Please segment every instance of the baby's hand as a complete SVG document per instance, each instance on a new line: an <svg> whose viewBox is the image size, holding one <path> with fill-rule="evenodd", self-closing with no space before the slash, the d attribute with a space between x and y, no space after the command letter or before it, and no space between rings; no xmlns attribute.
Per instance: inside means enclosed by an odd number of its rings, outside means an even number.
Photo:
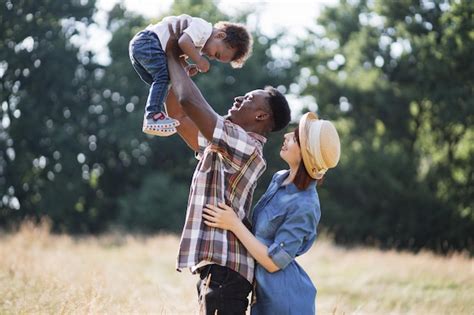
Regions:
<svg viewBox="0 0 474 315"><path fill-rule="evenodd" d="M201 56L201 57L196 63L198 68L200 72L208 72L210 67L210 63L209 62L205 57Z"/></svg>
<svg viewBox="0 0 474 315"><path fill-rule="evenodd" d="M193 64L190 64L185 67L186 72L190 78L196 75L199 71L199 69L197 65Z"/></svg>

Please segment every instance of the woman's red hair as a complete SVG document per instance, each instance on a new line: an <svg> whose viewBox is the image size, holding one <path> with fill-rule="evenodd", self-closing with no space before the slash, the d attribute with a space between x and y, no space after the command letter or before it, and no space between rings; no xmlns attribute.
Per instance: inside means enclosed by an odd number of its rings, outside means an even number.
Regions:
<svg viewBox="0 0 474 315"><path fill-rule="evenodd" d="M303 159L302 158L293 182L298 189L301 190L306 190L310 184L314 182L315 180L309 174L306 170L305 166L304 165ZM301 149L300 141L299 136L299 128L297 127L294 132L295 133L295 137L300 148ZM322 184L324 177L318 180L317 179L317 184L320 185Z"/></svg>

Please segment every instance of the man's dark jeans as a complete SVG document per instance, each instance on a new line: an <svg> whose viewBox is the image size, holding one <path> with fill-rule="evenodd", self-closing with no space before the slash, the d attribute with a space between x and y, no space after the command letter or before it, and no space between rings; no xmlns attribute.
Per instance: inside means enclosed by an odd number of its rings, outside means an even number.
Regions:
<svg viewBox="0 0 474 315"><path fill-rule="evenodd" d="M247 297L252 289L252 285L241 275L232 269L215 264L204 266L200 271L200 279L197 284L200 308L201 308L201 314L212 315L218 314L219 315L241 315L245 314L248 305L248 301Z"/></svg>

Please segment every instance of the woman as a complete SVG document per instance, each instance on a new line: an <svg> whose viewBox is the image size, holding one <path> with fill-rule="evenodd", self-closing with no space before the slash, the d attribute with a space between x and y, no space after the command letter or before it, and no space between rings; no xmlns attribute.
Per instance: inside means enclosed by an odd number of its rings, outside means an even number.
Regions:
<svg viewBox="0 0 474 315"><path fill-rule="evenodd" d="M235 234L257 262L255 271L256 287L256 303L252 306L251 314L315 314L315 302L316 290L309 277L293 258L309 250L316 237L316 230L320 217L320 209L316 186L316 181L320 181L328 169L336 166L340 156L340 141L336 130L330 121L321 120L313 113L307 113L301 119L298 128L293 132L285 134L280 156L289 165L289 170L282 170L275 174L266 192L255 206L252 219L255 236L249 231L231 208L224 204L218 206L207 205L204 211L205 222L208 226L229 230Z"/></svg>

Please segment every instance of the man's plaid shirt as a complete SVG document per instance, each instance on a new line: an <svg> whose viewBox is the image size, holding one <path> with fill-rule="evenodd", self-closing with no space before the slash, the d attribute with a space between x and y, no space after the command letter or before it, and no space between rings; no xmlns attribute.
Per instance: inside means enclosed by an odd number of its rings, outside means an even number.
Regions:
<svg viewBox="0 0 474 315"><path fill-rule="evenodd" d="M238 272L250 282L253 282L254 266L254 260L232 232L206 226L202 217L203 207L207 204L217 205L218 202L224 202L236 211L240 219L248 218L252 203L252 197L258 179L266 168L266 163L263 157L263 146L266 141L266 137L253 133L248 133L239 126L219 116L216 123L212 141L210 142L199 133L198 139L199 147L198 157L199 161L193 176L189 195L185 226L182 233L177 264L177 268L194 267L200 263L210 262L228 267Z"/></svg>

